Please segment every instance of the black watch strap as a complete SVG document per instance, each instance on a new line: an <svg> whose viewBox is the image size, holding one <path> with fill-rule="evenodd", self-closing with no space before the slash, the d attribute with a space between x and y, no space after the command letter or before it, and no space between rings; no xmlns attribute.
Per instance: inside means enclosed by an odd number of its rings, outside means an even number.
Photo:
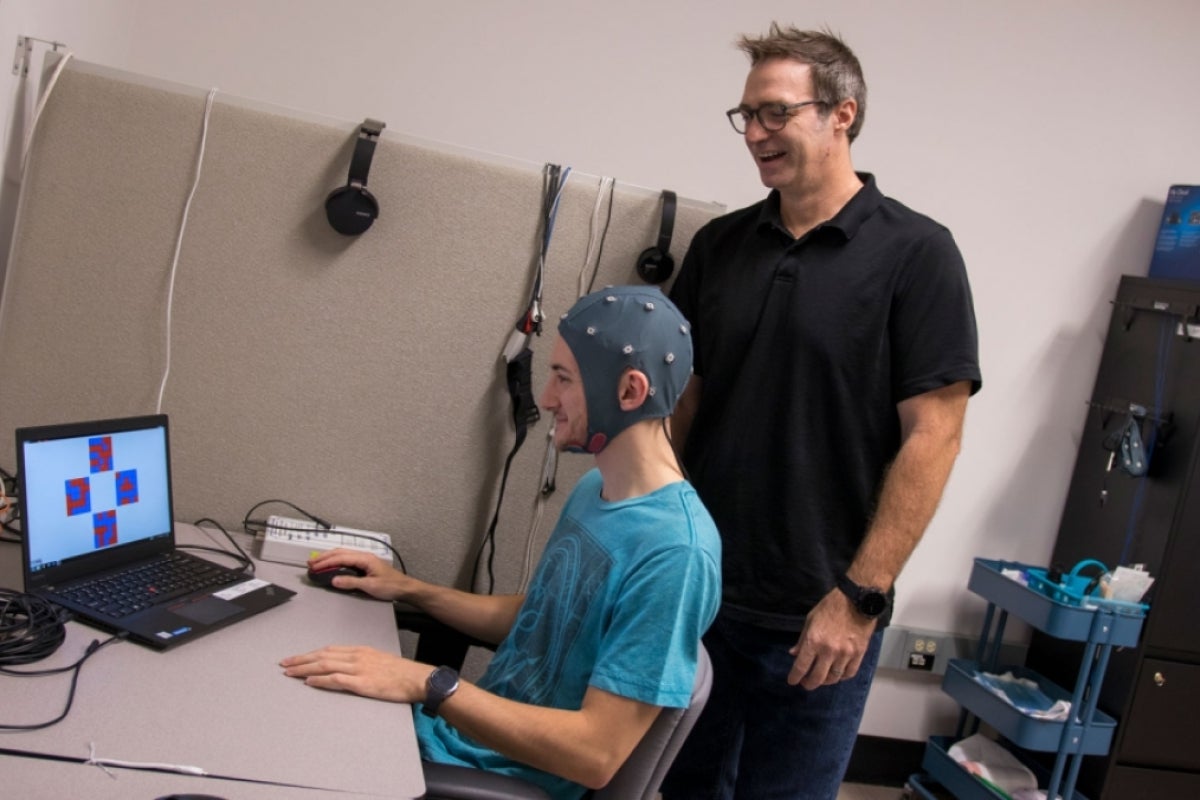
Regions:
<svg viewBox="0 0 1200 800"><path fill-rule="evenodd" d="M861 586L846 575L841 573L836 580L836 585L851 601L858 612L869 619L875 619L879 617L887 610L889 602L886 594L882 589L872 586Z"/></svg>

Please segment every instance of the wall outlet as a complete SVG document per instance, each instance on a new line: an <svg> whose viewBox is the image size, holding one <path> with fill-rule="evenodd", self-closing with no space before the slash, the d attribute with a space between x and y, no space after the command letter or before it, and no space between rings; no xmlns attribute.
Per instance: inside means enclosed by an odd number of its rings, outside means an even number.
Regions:
<svg viewBox="0 0 1200 800"><path fill-rule="evenodd" d="M879 664L879 668L936 675L944 675L949 659L974 659L977 653L978 637L951 633L908 628L892 625L885 629ZM1001 648L999 659L1001 665L1024 665L1027 644L1006 641Z"/></svg>
<svg viewBox="0 0 1200 800"><path fill-rule="evenodd" d="M935 672L935 666L941 661L942 669L934 674L944 674L945 647L940 647L940 635L921 633L910 631L905 635L904 651L906 655L905 668L929 672Z"/></svg>

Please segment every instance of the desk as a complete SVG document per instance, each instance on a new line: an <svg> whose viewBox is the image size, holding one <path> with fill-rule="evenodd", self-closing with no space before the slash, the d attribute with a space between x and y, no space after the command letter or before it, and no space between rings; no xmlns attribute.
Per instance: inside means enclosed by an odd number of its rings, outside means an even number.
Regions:
<svg viewBox="0 0 1200 800"><path fill-rule="evenodd" d="M0 755L0 774L3 778L4 796L24 800L60 800L64 798L80 798L84 800L152 800L174 794L208 796L241 800L338 800L347 796L342 792L173 774L163 772L110 768L107 774L101 767L36 758L26 758ZM381 795L354 794L355 800L387 800Z"/></svg>
<svg viewBox="0 0 1200 800"><path fill-rule="evenodd" d="M424 794L424 784L409 707L341 693L317 690L283 676L278 659L329 644L366 644L385 651L400 652L391 604L309 586L300 567L257 561L258 576L298 592L289 602L163 653L128 642L115 643L94 654L81 670L74 704L67 718L45 731L0 732L0 747L38 754L87 759L94 745L96 758L198 766L213 776L386 797L411 798ZM57 717L68 694L70 673L28 679L0 675L0 715L7 724L34 723ZM6 796L17 775L42 773L46 764L97 785L101 797L105 781L118 783L95 767L0 755L0 782ZM64 644L52 657L24 669L49 668L74 663L93 639L106 640L108 634L72 621ZM19 545L0 544L0 586L21 587ZM228 547L219 534L177 523L179 541ZM115 770L120 780L143 783L148 788L164 785L145 776L162 777L136 770ZM193 791L214 794L222 781L188 779ZM270 798L279 794L250 794L239 781L233 796Z"/></svg>

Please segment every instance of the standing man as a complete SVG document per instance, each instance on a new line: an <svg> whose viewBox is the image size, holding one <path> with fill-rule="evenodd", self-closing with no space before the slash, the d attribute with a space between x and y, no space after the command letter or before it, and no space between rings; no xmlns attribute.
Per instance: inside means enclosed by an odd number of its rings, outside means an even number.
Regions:
<svg viewBox="0 0 1200 800"><path fill-rule="evenodd" d="M772 25L767 36L740 39L752 63L741 102L727 117L744 139L769 194L765 200L712 221L695 235L671 295L693 326L696 371L672 419L676 446L723 539L723 605L705 640L714 664L714 687L707 707L662 789L665 800L712 798L833 800L849 760L890 612L894 582L931 520L957 455L967 398L981 386L972 300L962 258L947 228L882 195L872 175L854 171L849 150L863 123L867 93L858 59L837 36Z"/></svg>
<svg viewBox="0 0 1200 800"><path fill-rule="evenodd" d="M667 436L666 421L691 374L692 348L688 326L679 311L656 289L617 286L583 297L561 320L541 405L555 417L554 440L560 449L594 454L596 468L584 475L568 498L526 595L476 595L415 580L369 554L337 549L312 561L313 569L356 566L367 574L334 578L337 589L359 589L379 599L406 601L461 632L499 646L479 684L468 683L446 666L435 668L365 647L328 647L281 661L286 674L315 686L423 706L415 718L422 758L518 776L542 786L555 799L569 800L608 783L664 707L686 707L691 701L701 635L709 626L720 602L720 540L712 520L683 476Z"/></svg>

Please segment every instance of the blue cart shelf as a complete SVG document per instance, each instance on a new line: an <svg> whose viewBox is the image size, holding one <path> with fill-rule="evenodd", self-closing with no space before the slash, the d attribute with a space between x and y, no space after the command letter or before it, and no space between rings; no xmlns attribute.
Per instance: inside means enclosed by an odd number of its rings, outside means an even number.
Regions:
<svg viewBox="0 0 1200 800"><path fill-rule="evenodd" d="M960 767L946 752L953 743L977 731L982 720L1003 737L1003 743L1019 757L1025 752L1056 753L1050 772L1027 758L1022 758L1034 771L1048 798L1061 797L1065 800L1087 800L1074 789L1083 756L1108 753L1117 722L1095 707L1112 648L1137 645L1146 611L1145 605L1114 602L1083 596L1046 581L1044 570L1020 563L976 558L967 587L989 602L975 660L953 659L949 664L941 687L963 707L955 737L930 737L922 764L925 774L911 776L909 787L919 797L934 798L930 785L938 785L961 800L999 800L1003 797ZM1085 644L1075 685L1068 688L1058 687L1031 670L996 663L1009 613L1048 635ZM1035 681L1042 693L1054 700L1070 700L1070 713L1066 720L1040 719L1027 715L987 688L978 678L981 672L996 673L1010 670L1017 677Z"/></svg>

